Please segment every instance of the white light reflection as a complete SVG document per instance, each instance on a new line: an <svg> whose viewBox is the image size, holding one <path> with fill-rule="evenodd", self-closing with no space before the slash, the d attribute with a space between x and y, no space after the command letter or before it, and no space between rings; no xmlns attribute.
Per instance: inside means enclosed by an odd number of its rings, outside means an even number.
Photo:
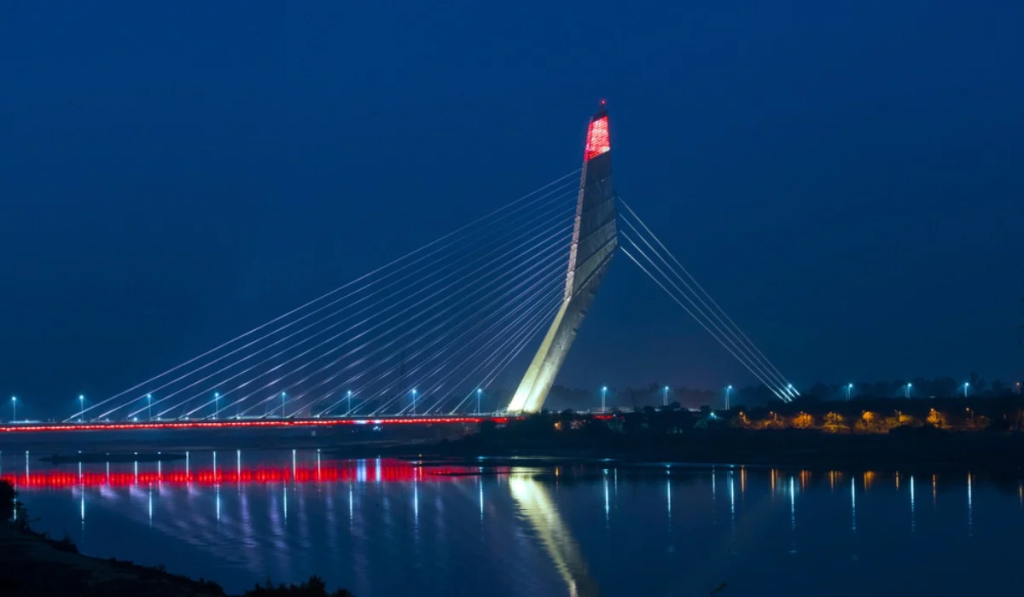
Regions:
<svg viewBox="0 0 1024 597"><path fill-rule="evenodd" d="M187 450L185 454L186 458L185 466L186 470L186 477L187 479L190 475L190 454ZM109 462L108 464L108 477L109 475Z"/></svg>
<svg viewBox="0 0 1024 597"><path fill-rule="evenodd" d="M236 469L237 481L240 485L241 481L241 475L242 471L241 460L241 449L236 450Z"/></svg>
<svg viewBox="0 0 1024 597"><path fill-rule="evenodd" d="M794 532L795 530L795 484L794 479L791 475L790 482L790 492L791 518L791 527Z"/></svg>
<svg viewBox="0 0 1024 597"><path fill-rule="evenodd" d="M153 501L152 490L151 486L148 490L148 510L149 526L152 526L153 518Z"/></svg>
<svg viewBox="0 0 1024 597"><path fill-rule="evenodd" d="M285 521L287 521L288 515L288 490L287 485L283 485L283 513Z"/></svg>
<svg viewBox="0 0 1024 597"><path fill-rule="evenodd" d="M215 487L215 500L216 514L216 518L218 522L221 520L221 505L220 488L218 483Z"/></svg>
<svg viewBox="0 0 1024 597"><path fill-rule="evenodd" d="M294 448L292 451L292 477L293 481L295 480L297 467L296 460L296 451Z"/></svg>
<svg viewBox="0 0 1024 597"><path fill-rule="evenodd" d="M484 496L482 478L478 475L477 480L479 492L479 501L480 515L480 519L483 520L484 516Z"/></svg>
<svg viewBox="0 0 1024 597"><path fill-rule="evenodd" d="M381 459L378 457L376 460L375 470L376 480L377 484L381 482Z"/></svg>
<svg viewBox="0 0 1024 597"><path fill-rule="evenodd" d="M30 453L26 449L25 456L25 466L26 484L30 483L30 468L29 464L30 458Z"/></svg>
<svg viewBox="0 0 1024 597"><path fill-rule="evenodd" d="M735 501L734 480L732 472L730 470L729 479L729 490L730 506L730 510L732 521L733 526L735 526Z"/></svg>
<svg viewBox="0 0 1024 597"><path fill-rule="evenodd" d="M967 497L968 519L968 538L973 540L973 512L972 489L972 474L968 472L967 479Z"/></svg>
<svg viewBox="0 0 1024 597"><path fill-rule="evenodd" d="M319 483L321 480L321 451L318 447L317 452L317 482Z"/></svg>
<svg viewBox="0 0 1024 597"><path fill-rule="evenodd" d="M419 510L418 503L419 505L418 492L418 482L415 473L413 477L414 487L414 499L413 503L414 507L414 525L417 530L419 525L418 526L419 521L418 518Z"/></svg>
<svg viewBox="0 0 1024 597"><path fill-rule="evenodd" d="M351 484L349 487L349 507L350 523L352 523L354 518L354 513L353 490Z"/></svg>
<svg viewBox="0 0 1024 597"><path fill-rule="evenodd" d="M856 484L855 475L851 474L851 506L852 524L851 529L853 533L856 533L857 528L856 523L856 498L855 494L856 488Z"/></svg>
<svg viewBox="0 0 1024 597"><path fill-rule="evenodd" d="M604 472L603 486L604 492L604 506L606 522L606 529L610 519L610 499L608 478L607 473L607 469Z"/></svg>
<svg viewBox="0 0 1024 597"><path fill-rule="evenodd" d="M911 525L911 531L914 532L916 527L915 512L915 486L914 477L912 474L910 477L910 486L909 490L910 496Z"/></svg>
<svg viewBox="0 0 1024 597"><path fill-rule="evenodd" d="M671 480L667 477L666 482L667 498L666 496L667 512L669 521L671 521L672 515L672 503Z"/></svg>

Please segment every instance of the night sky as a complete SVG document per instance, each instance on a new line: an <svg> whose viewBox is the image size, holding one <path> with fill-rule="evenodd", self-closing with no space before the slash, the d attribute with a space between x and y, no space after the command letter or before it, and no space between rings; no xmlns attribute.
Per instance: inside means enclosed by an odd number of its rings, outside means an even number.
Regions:
<svg viewBox="0 0 1024 597"><path fill-rule="evenodd" d="M0 394L18 394L27 405L70 411L79 392L98 397L116 392L364 273L579 166L586 122L601 98L609 101L617 189L794 384L941 375L1020 378L1024 362L1017 333L1024 282L1024 3L1011 1L705 2L413 2L57 2L8 0L0 4ZM616 258L563 371L562 384L585 386L660 383L706 387L750 381L745 371L623 256Z"/></svg>

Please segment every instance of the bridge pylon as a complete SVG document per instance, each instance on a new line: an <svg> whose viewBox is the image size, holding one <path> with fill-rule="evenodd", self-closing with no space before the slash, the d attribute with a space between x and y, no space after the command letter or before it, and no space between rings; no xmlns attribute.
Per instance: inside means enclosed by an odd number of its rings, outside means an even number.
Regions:
<svg viewBox="0 0 1024 597"><path fill-rule="evenodd" d="M615 194L612 182L611 151L608 114L603 102L589 122L563 301L549 329L506 410L512 413L539 412L587 312L618 245L616 223Z"/></svg>

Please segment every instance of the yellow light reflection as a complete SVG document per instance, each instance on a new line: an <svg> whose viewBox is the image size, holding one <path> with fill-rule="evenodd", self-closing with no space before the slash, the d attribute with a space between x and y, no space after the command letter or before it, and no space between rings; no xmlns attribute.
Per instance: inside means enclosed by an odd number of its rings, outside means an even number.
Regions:
<svg viewBox="0 0 1024 597"><path fill-rule="evenodd" d="M517 503L521 512L532 527L567 585L571 596L594 597L600 594L597 584L590 576L581 551L545 487L531 476L516 474L508 477L508 484L512 497Z"/></svg>

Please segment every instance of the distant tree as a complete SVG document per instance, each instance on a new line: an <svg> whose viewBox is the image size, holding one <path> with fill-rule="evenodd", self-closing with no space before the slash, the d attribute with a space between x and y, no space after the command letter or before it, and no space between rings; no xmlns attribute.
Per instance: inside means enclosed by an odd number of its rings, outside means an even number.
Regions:
<svg viewBox="0 0 1024 597"><path fill-rule="evenodd" d="M972 371L969 378L970 387L973 392L980 393L984 391L987 385L987 381L983 378L976 372Z"/></svg>
<svg viewBox="0 0 1024 597"><path fill-rule="evenodd" d="M264 585L257 584L253 589L244 593L242 597L354 597L352 593L344 589L339 589L331 593L327 592L326 583L320 578L314 575L304 582L297 585L293 584L289 585L280 584L276 586L268 579Z"/></svg>
<svg viewBox="0 0 1024 597"><path fill-rule="evenodd" d="M0 480L0 520L7 521L11 520L14 516L17 493L12 484L5 480Z"/></svg>

